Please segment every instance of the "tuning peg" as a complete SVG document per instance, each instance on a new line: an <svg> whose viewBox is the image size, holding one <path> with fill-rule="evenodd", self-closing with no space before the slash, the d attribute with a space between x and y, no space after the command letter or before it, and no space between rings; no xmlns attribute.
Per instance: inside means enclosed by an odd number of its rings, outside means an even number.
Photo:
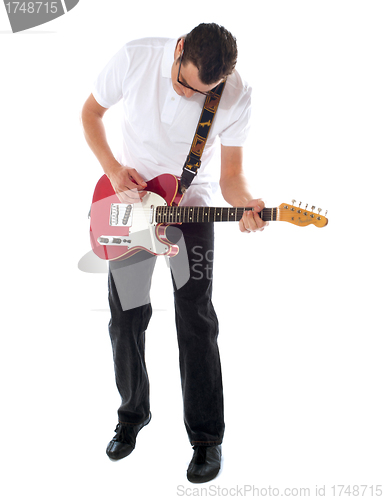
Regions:
<svg viewBox="0 0 384 500"><path fill-rule="evenodd" d="M300 200L299 207L300 209L302 202Z"/></svg>
<svg viewBox="0 0 384 500"><path fill-rule="evenodd" d="M311 209L312 213L314 211L315 207L316 206L312 206Z"/></svg>
<svg viewBox="0 0 384 500"><path fill-rule="evenodd" d="M327 216L328 210L326 210L325 215L326 216Z"/></svg>
<svg viewBox="0 0 384 500"><path fill-rule="evenodd" d="M321 208L318 208L318 213L320 214L322 210Z"/></svg>
<svg viewBox="0 0 384 500"><path fill-rule="evenodd" d="M306 210L308 206L308 202L305 207L305 211Z"/></svg>
<svg viewBox="0 0 384 500"><path fill-rule="evenodd" d="M292 204L293 206L296 202L296 200L292 200Z"/></svg>

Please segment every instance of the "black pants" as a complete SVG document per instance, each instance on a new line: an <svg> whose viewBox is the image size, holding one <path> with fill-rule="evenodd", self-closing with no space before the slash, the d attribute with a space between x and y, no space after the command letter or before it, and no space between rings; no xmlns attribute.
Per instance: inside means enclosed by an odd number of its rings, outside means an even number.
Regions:
<svg viewBox="0 0 384 500"><path fill-rule="evenodd" d="M170 228L166 235L172 240L179 240L181 233L183 237L179 242L181 250L177 256L170 258L174 291L175 317L179 350L179 358L184 410L184 421L191 444L210 445L221 444L224 432L223 395L220 360L217 342L218 332L218 321L211 301L214 235L213 224L203 224L193 223ZM110 262L109 281L109 299L111 314L109 329L113 351L116 382L122 401L118 413L119 421L126 423L139 423L146 419L149 414L149 383L145 362L145 332L148 326L152 312L150 301L150 285L156 257L143 251L121 262ZM185 284L180 279L180 273L185 275L186 261L190 275ZM185 243L185 251L183 245L183 238Z"/></svg>

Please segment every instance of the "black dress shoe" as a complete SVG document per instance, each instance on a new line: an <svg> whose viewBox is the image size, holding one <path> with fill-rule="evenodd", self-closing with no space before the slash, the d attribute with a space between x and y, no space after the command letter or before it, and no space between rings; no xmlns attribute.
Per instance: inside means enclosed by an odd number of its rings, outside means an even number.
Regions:
<svg viewBox="0 0 384 500"><path fill-rule="evenodd" d="M106 450L107 455L113 460L118 460L123 458L127 456L132 452L135 447L137 434L142 428L150 422L151 418L151 412L148 418L141 423L136 425L125 424L119 423L115 430L116 434L112 440L109 443Z"/></svg>
<svg viewBox="0 0 384 500"><path fill-rule="evenodd" d="M202 483L207 482L215 478L219 473L221 462L221 444L216 446L193 446L194 454L187 470L187 477L190 482L195 483Z"/></svg>

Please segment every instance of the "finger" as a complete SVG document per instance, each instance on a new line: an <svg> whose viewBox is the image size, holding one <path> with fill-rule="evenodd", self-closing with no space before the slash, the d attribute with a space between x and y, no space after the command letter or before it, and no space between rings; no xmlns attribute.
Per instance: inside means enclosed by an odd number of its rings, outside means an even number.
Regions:
<svg viewBox="0 0 384 500"><path fill-rule="evenodd" d="M255 219L255 218L254 214L252 210L250 210L246 212L246 217L245 226L248 231L252 232L257 230L258 228L257 222Z"/></svg>
<svg viewBox="0 0 384 500"><path fill-rule="evenodd" d="M127 184L126 186L128 193L127 192L128 197L129 197L136 201L141 201L141 200L147 193L147 192L143 190L141 186L138 187L138 184L133 180L135 179L131 179Z"/></svg>
<svg viewBox="0 0 384 500"><path fill-rule="evenodd" d="M258 199L254 200L250 200L252 201L246 206L252 209L254 212L259 212L265 208L265 204L263 199Z"/></svg>
<svg viewBox="0 0 384 500"><path fill-rule="evenodd" d="M253 212L252 215L252 219L253 225L252 223L253 230L262 230L264 227L266 223L260 217L257 212Z"/></svg>
<svg viewBox="0 0 384 500"><path fill-rule="evenodd" d="M255 209L258 213L259 212L265 208L265 203L263 199L257 199L257 206L256 204Z"/></svg>
<svg viewBox="0 0 384 500"><path fill-rule="evenodd" d="M131 178L135 181L135 183L143 187L146 187L147 185L147 184L140 175L135 169L129 169L129 174Z"/></svg>
<svg viewBox="0 0 384 500"><path fill-rule="evenodd" d="M249 233L250 232L249 228L248 230L245 224L245 220L246 216L244 215L240 221L239 223L239 227L241 232L245 232Z"/></svg>
<svg viewBox="0 0 384 500"><path fill-rule="evenodd" d="M252 232L260 230L263 230L266 225L268 225L268 223L267 223L261 219L257 212L251 211L251 210L246 212L245 228L249 230L248 231Z"/></svg>

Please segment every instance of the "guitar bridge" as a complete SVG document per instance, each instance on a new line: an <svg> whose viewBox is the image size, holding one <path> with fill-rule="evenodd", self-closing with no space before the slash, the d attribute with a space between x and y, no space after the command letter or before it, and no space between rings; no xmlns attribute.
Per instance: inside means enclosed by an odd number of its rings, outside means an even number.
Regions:
<svg viewBox="0 0 384 500"><path fill-rule="evenodd" d="M124 227L128 227L132 226L133 206L132 204L112 203L110 210L110 220L109 222L110 226Z"/></svg>

